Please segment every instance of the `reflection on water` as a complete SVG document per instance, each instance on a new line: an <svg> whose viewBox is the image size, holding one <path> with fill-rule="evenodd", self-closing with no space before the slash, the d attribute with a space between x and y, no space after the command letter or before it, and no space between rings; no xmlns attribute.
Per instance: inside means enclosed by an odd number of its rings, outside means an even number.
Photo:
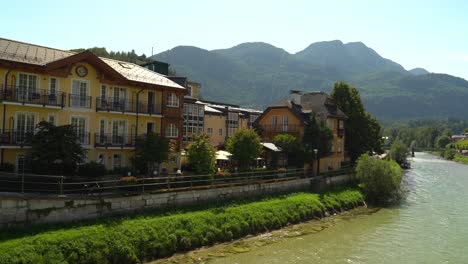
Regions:
<svg viewBox="0 0 468 264"><path fill-rule="evenodd" d="M406 201L398 207L378 210L360 209L337 216L290 227L270 233L183 254L161 261L161 263L468 263L468 166L442 160L428 154L417 153L417 157L412 159L412 169L406 173L405 182L409 193Z"/></svg>

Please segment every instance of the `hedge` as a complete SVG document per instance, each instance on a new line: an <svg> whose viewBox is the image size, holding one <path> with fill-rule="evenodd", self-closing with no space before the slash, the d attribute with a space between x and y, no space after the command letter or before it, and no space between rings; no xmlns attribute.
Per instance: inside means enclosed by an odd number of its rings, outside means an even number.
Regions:
<svg viewBox="0 0 468 264"><path fill-rule="evenodd" d="M157 215L145 214L123 218L110 218L102 220L97 220L86 225L74 225L55 230L47 230L20 237L0 240L0 263L139 263L168 256L178 251L188 250L203 246L226 241L283 227L290 224L324 216L326 211L338 211L355 207L363 203L363 195L356 189L342 189L321 194L301 193L288 195L242 204L234 204L196 211L174 212L164 215Z"/></svg>

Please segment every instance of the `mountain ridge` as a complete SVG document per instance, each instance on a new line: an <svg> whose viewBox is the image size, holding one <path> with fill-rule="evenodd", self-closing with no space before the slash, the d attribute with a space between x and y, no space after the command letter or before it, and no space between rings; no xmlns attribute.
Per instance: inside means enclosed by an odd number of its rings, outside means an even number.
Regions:
<svg viewBox="0 0 468 264"><path fill-rule="evenodd" d="M169 63L177 72L203 84L201 92L204 98L251 107L264 108L269 104L287 95L289 90L318 91L330 92L335 82L344 81L358 88L365 104L370 112L383 119L421 118L422 117L468 117L463 102L468 100L468 82L464 79L446 74L436 74L413 69L408 71L398 63L381 56L374 50L361 42L344 43L339 40L312 43L304 49L292 54L279 47L263 42L253 42L243 43L224 49L207 50L191 46L178 46L155 55L151 58Z"/></svg>

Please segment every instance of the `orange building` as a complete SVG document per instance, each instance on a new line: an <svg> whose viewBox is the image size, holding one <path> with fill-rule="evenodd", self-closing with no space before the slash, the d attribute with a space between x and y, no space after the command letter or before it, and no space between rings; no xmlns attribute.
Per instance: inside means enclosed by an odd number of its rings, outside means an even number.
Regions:
<svg viewBox="0 0 468 264"><path fill-rule="evenodd" d="M345 114L338 108L333 98L327 94L322 92L314 92L302 94L300 91L291 91L290 98L284 99L269 106L257 120L255 125L260 133L264 142L271 142L276 135L281 134L290 134L301 139L304 134L304 130L310 120L311 114L315 114L317 118L325 122L332 131L334 136L330 153L320 159L320 171L323 172L339 169L345 160L344 141L345 143L345 131L344 122L347 118Z"/></svg>

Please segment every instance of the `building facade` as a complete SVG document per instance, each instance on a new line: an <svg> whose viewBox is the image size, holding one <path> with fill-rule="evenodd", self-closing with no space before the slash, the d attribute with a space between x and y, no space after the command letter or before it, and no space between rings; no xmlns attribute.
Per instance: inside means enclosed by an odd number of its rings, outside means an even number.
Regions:
<svg viewBox="0 0 468 264"><path fill-rule="evenodd" d="M132 63L101 58L88 51L76 53L0 38L0 102L2 109L1 119L0 158L2 163L9 162L18 165L30 147L32 137L39 122L46 121L58 126L72 124L81 144L87 151L87 160L102 163L109 169L128 166L134 151L136 138L152 131L170 139L172 150L177 151L181 146L183 118L183 98L186 92L184 87L159 74Z"/></svg>
<svg viewBox="0 0 468 264"><path fill-rule="evenodd" d="M320 159L320 171L323 172L339 169L346 158L344 147L345 139L345 129L344 122L347 118L345 114L338 108L333 98L327 94L322 92L316 92L303 94L298 91L292 91L290 97L282 100L269 106L255 122L255 125L260 133L264 142L271 142L276 135L281 134L290 134L300 139L303 137L305 128L310 121L310 117L313 113L320 120L326 123L332 132L333 136L332 147L330 153Z"/></svg>

